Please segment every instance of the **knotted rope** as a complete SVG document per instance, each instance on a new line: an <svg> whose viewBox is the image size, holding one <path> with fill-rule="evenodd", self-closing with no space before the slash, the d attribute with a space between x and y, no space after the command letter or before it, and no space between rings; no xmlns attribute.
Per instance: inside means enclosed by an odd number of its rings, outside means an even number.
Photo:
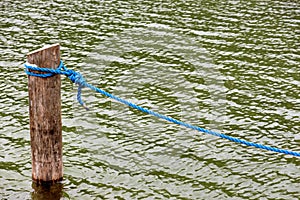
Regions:
<svg viewBox="0 0 300 200"><path fill-rule="evenodd" d="M123 99L113 95L103 90L92 85L87 83L81 74L72 70L70 70L64 66L63 62L61 61L57 69L41 68L35 65L30 64L25 62L25 70L26 74L30 76L34 76L44 78L50 77L58 74L62 75L66 75L72 82L78 85L78 89L77 98L78 102L88 110L81 98L81 90L86 87L91 89L128 106L143 112L176 124L195 130L222 138L238 143L266 150L295 156L300 157L300 153L298 152L287 150L269 146L264 145L257 143L251 142L230 136L203 128L183 122L179 120L172 118L142 107ZM42 73L36 73L31 71L44 72Z"/></svg>
<svg viewBox="0 0 300 200"><path fill-rule="evenodd" d="M58 74L62 75L66 75L72 82L78 85L77 99L80 104L87 110L89 110L85 105L83 101L82 102L81 94L82 88L87 87L87 84L85 80L81 74L80 73L73 70L71 70L66 67L65 66L61 60L60 63L57 69L43 68L41 68L35 65L27 63L24 64L25 68L25 71L27 75L32 76L44 78L50 77ZM44 72L42 73L36 73L31 71Z"/></svg>

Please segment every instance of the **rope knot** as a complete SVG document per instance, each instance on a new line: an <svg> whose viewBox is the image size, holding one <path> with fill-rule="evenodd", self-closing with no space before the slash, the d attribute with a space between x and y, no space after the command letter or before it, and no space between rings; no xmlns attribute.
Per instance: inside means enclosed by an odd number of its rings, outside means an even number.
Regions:
<svg viewBox="0 0 300 200"><path fill-rule="evenodd" d="M25 67L25 71L27 75L32 76L44 78L47 78L56 75L56 74L65 75L74 83L78 85L78 89L77 98L78 102L87 110L88 110L81 98L81 92L82 88L86 87L87 84L85 80L82 75L78 72L69 69L65 66L64 65L62 61L60 61L60 63L57 69L41 68L35 65L29 63L25 63L24 65ZM31 71L44 72L42 73L36 73Z"/></svg>
<svg viewBox="0 0 300 200"><path fill-rule="evenodd" d="M68 78L74 83L80 86L83 86L84 88L85 83L85 79L83 77L80 73L73 70L67 70L68 73L67 74Z"/></svg>
<svg viewBox="0 0 300 200"><path fill-rule="evenodd" d="M90 110L86 106L82 99L81 98L81 92L82 88L86 87L86 82L82 75L80 73L73 70L70 70L65 67L64 68L66 71L66 76L74 83L78 85L78 89L77 98L78 102L87 110Z"/></svg>

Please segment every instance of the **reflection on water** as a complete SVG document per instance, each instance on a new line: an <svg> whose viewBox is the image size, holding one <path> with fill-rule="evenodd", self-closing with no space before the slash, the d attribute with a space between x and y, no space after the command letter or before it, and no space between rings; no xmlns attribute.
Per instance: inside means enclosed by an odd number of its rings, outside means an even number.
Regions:
<svg viewBox="0 0 300 200"><path fill-rule="evenodd" d="M61 43L63 59L68 68L82 72L88 82L133 102L183 121L231 135L243 139L300 152L299 48L299 19L300 5L298 1L261 0L239 1L167 1L69 1L17 1L5 0L0 2L0 85L1 89L0 108L0 198L5 199L44 199L43 195L56 195L62 199L298 199L300 195L299 159L289 156L264 151L236 144L170 124L133 110L87 90L83 90L83 98L91 109L88 113L75 101L75 89L67 79L62 79L62 100L64 155L64 184L45 190L31 185L30 140L29 136L27 78L21 65L25 62L25 54L46 44Z"/></svg>
<svg viewBox="0 0 300 200"><path fill-rule="evenodd" d="M50 185L39 185L35 183L32 183L32 187L34 191L31 194L31 199L34 200L58 200L62 198L63 196L65 197L69 197L66 195L64 195L63 190L63 184L59 183L54 184Z"/></svg>

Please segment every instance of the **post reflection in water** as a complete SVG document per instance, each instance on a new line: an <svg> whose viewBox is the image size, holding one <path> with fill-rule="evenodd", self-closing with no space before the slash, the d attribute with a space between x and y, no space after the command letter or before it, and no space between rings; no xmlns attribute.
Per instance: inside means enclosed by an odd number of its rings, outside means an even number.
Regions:
<svg viewBox="0 0 300 200"><path fill-rule="evenodd" d="M38 184L34 182L32 183L32 187L33 191L31 193L31 199L34 200L58 200L62 198L64 196L66 196L63 190L63 183L47 184Z"/></svg>

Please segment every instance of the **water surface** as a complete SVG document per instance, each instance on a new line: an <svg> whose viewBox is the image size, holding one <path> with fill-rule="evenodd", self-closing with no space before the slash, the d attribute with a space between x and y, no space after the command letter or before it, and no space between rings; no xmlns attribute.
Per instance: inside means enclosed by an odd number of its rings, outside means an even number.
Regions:
<svg viewBox="0 0 300 200"><path fill-rule="evenodd" d="M28 107L27 79L22 65L26 60L26 54L47 44L60 43L62 57L67 67L81 72L89 83L145 107L180 120L246 140L300 152L300 134L300 67L299 57L300 35L300 5L298 1L261 0L239 1L175 1L69 1L17 1L5 0L0 2L0 83L1 89L0 108L0 195L1 199L44 199L43 192L39 192L31 180L31 166ZM300 195L300 163L298 158L244 146L168 123L129 108L85 89L82 97L91 110L86 112L75 100L76 88L66 78L62 78L62 105L64 156L64 181L53 190L52 198L71 199L298 199Z"/></svg>

